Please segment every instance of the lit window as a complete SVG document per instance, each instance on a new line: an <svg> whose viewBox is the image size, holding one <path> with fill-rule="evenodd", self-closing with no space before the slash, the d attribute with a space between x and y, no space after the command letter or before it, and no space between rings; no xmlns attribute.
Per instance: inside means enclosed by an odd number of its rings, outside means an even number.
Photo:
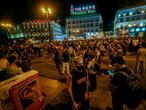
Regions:
<svg viewBox="0 0 146 110"><path fill-rule="evenodd" d="M146 10L142 10L141 13L144 13L145 11Z"/></svg>
<svg viewBox="0 0 146 110"><path fill-rule="evenodd" d="M122 14L125 16L126 16L126 13Z"/></svg>
<svg viewBox="0 0 146 110"><path fill-rule="evenodd" d="M82 10L85 10L85 7L82 7Z"/></svg>
<svg viewBox="0 0 146 110"><path fill-rule="evenodd" d="M23 34L21 32L20 36L23 37Z"/></svg>
<svg viewBox="0 0 146 110"><path fill-rule="evenodd" d="M140 30L145 31L146 29L145 27L144 27Z"/></svg>
<svg viewBox="0 0 146 110"><path fill-rule="evenodd" d="M140 32L140 28L136 28L137 33L139 30Z"/></svg>
<svg viewBox="0 0 146 110"><path fill-rule="evenodd" d="M143 22L140 22L140 27L141 27L145 24Z"/></svg>
<svg viewBox="0 0 146 110"><path fill-rule="evenodd" d="M121 17L121 14L118 14L118 17Z"/></svg>
<svg viewBox="0 0 146 110"><path fill-rule="evenodd" d="M132 32L134 32L134 29L129 30Z"/></svg>
<svg viewBox="0 0 146 110"><path fill-rule="evenodd" d="M130 24L128 24L128 27L132 27L132 25Z"/></svg>
<svg viewBox="0 0 146 110"><path fill-rule="evenodd" d="M132 10L130 13L129 11L129 15L133 15L133 14Z"/></svg>

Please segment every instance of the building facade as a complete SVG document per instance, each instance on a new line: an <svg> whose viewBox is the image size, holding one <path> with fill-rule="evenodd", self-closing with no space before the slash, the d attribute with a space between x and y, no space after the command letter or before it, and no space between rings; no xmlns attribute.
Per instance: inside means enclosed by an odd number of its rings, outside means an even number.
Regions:
<svg viewBox="0 0 146 110"><path fill-rule="evenodd" d="M53 21L45 20L29 20L31 21L26 21L19 25L14 26L11 30L10 33L10 38L13 39L31 39L35 41L36 42L50 42L48 41L56 39L59 40L55 37L63 35L62 34L61 25Z"/></svg>
<svg viewBox="0 0 146 110"><path fill-rule="evenodd" d="M96 13L96 8L94 4L90 4L92 5L87 5L75 6L75 8L72 4L71 6L71 10L70 8L71 15L70 17L66 19L66 29L67 37L76 39L77 38L90 38L94 36L94 37L98 37L99 32L102 32L103 30L103 23L101 15Z"/></svg>
<svg viewBox="0 0 146 110"><path fill-rule="evenodd" d="M16 25L12 28L10 29L9 33L10 39L23 39L25 37L24 34L23 29L21 24L18 24Z"/></svg>
<svg viewBox="0 0 146 110"><path fill-rule="evenodd" d="M146 35L146 5L142 5L144 6L140 6L130 7L118 10L115 17L114 24L114 31L116 36L120 37L124 37L131 36L129 37L138 36L142 37Z"/></svg>
<svg viewBox="0 0 146 110"><path fill-rule="evenodd" d="M29 20L31 21L26 21L22 23L23 30L24 32L25 38L33 39L39 42L40 41L44 41L49 42L50 38L49 38L51 33L51 29L49 28L51 28L49 23L51 22L48 20Z"/></svg>
<svg viewBox="0 0 146 110"><path fill-rule="evenodd" d="M64 40L65 37L63 33L61 25L56 22L52 21L51 23L51 27L53 36L53 40L61 41Z"/></svg>

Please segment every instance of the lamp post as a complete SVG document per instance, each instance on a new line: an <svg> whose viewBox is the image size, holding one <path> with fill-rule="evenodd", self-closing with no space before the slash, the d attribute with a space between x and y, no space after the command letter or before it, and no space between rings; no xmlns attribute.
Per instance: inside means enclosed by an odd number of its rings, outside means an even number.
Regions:
<svg viewBox="0 0 146 110"><path fill-rule="evenodd" d="M49 14L53 13L52 12L50 8L44 9L46 8L42 8L42 12L45 14L46 14L48 20L49 18Z"/></svg>
<svg viewBox="0 0 146 110"><path fill-rule="evenodd" d="M52 31L51 27L50 20L49 16L52 12L50 8L43 8L41 9L44 15L45 13L46 15L46 19L48 20L48 24L49 30L48 28L49 34L49 41L50 43L53 39Z"/></svg>

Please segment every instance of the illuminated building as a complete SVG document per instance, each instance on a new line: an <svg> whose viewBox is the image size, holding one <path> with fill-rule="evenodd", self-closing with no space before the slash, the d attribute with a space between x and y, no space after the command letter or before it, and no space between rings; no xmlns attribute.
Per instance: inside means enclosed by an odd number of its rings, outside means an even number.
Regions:
<svg viewBox="0 0 146 110"><path fill-rule="evenodd" d="M23 31L22 26L23 25L20 24L16 25L12 28L10 30L10 39L23 39L25 37Z"/></svg>
<svg viewBox="0 0 146 110"><path fill-rule="evenodd" d="M40 41L44 40L49 42L49 37L50 33L49 26L49 21L47 20L29 20L31 21L26 21L22 23L24 34L26 38L34 39L38 41Z"/></svg>
<svg viewBox="0 0 146 110"><path fill-rule="evenodd" d="M135 36L141 36L141 37L146 35L146 5L142 5L144 6L140 6L130 7L118 10L115 17L114 25L114 29L115 33L118 37Z"/></svg>
<svg viewBox="0 0 146 110"><path fill-rule="evenodd" d="M51 39L56 40L61 40L63 39L62 36L63 38L62 34L61 25L53 21L50 22L51 27L50 25L49 27L49 23L48 25L49 21L47 20L29 20L31 21L26 21L21 24L23 25L17 25L13 27L10 31L10 39L31 39L35 41L35 42L39 42L41 41L45 42L49 42L49 40L50 34L51 34L53 38Z"/></svg>
<svg viewBox="0 0 146 110"><path fill-rule="evenodd" d="M25 38L29 38L32 39L32 38L38 41L42 41L49 42L49 40L50 34L53 38L51 39L54 39L54 35L55 36L62 34L61 30L61 26L57 23L53 21L43 20L31 20L33 21L29 21L23 22L23 29L25 37ZM49 26L49 22L50 24L52 26Z"/></svg>
<svg viewBox="0 0 146 110"><path fill-rule="evenodd" d="M66 32L68 37L71 38L88 38L93 37L91 36L97 37L99 32L102 32L103 31L102 27L103 29L103 22L101 16L101 15L96 13L96 8L94 4L89 4L91 5L87 5L75 6L71 5L70 11L71 15L70 17L66 19Z"/></svg>
<svg viewBox="0 0 146 110"><path fill-rule="evenodd" d="M53 36L54 41L55 40L59 40L60 41L64 40L64 38L65 38L63 34L61 25L60 25L57 23L53 21L51 22L52 30L53 34L52 32Z"/></svg>

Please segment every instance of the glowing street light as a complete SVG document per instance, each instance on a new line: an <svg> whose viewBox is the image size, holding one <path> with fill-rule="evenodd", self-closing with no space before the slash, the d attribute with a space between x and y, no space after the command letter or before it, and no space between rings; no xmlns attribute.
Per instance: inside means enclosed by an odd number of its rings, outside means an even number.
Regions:
<svg viewBox="0 0 146 110"><path fill-rule="evenodd" d="M52 12L50 8L44 9L46 8L43 8L41 9L43 13L47 15L47 20L49 16L49 14L53 13Z"/></svg>
<svg viewBox="0 0 146 110"><path fill-rule="evenodd" d="M48 21L48 25L49 29L48 27L49 35L49 41L52 41L53 37L51 26L49 18L49 15L53 13L52 12L50 8L43 8L45 7L41 8L41 9L44 15L45 13L47 17L47 19L49 22Z"/></svg>
<svg viewBox="0 0 146 110"><path fill-rule="evenodd" d="M7 23L5 24L6 23L1 23L1 26L7 28L11 28L12 26L12 25Z"/></svg>

